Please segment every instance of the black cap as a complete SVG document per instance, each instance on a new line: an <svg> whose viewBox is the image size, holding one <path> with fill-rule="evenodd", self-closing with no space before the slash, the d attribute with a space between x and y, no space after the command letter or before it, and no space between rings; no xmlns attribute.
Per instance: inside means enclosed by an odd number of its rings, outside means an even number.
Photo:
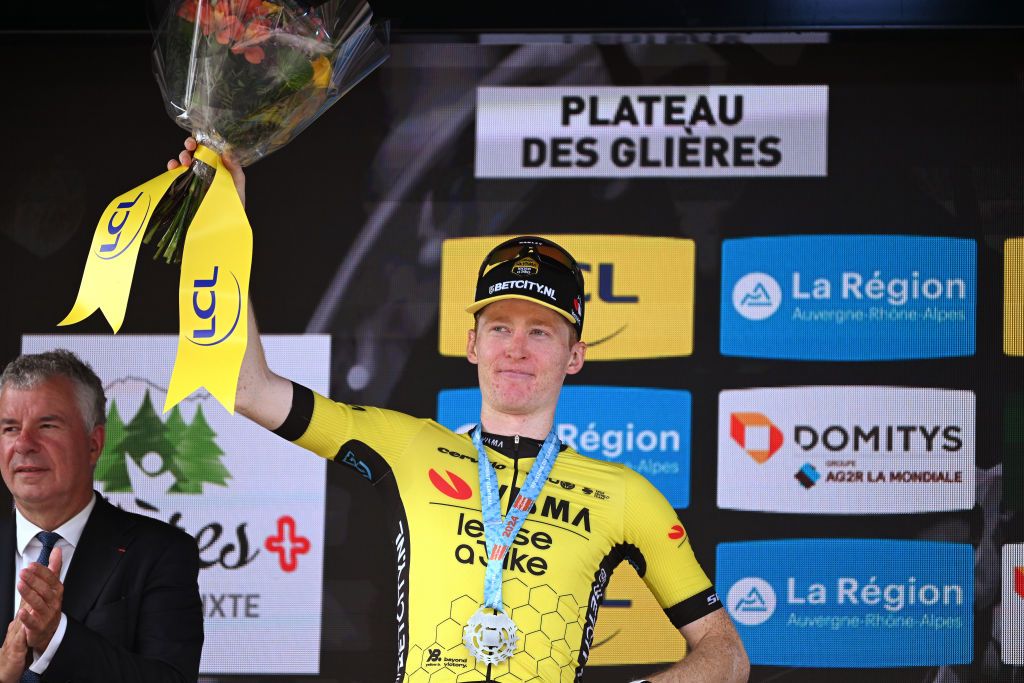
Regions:
<svg viewBox="0 0 1024 683"><path fill-rule="evenodd" d="M489 304L503 299L520 299L540 304L563 316L576 330L581 339L584 313L584 288L582 274L574 258L563 248L549 240L534 236L523 236L506 241L494 248L484 260L479 271L474 303L465 310L470 313L476 313Z"/></svg>

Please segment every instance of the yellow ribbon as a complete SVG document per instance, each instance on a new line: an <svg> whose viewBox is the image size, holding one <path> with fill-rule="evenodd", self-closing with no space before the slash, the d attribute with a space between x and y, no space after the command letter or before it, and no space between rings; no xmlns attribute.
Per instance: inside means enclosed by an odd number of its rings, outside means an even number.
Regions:
<svg viewBox="0 0 1024 683"><path fill-rule="evenodd" d="M58 325L62 326L74 324L87 318L98 308L116 334L123 323L140 244L155 208L174 179L187 169L181 167L166 172L115 198L106 208L98 222L76 300L71 311Z"/></svg>
<svg viewBox="0 0 1024 683"><path fill-rule="evenodd" d="M228 411L233 413L239 373L247 342L248 289L252 254L252 232L245 213L228 171L224 169L217 154L200 145L194 156L216 170L213 181L186 234L179 282L179 336L176 359L164 407L165 412L203 385Z"/></svg>

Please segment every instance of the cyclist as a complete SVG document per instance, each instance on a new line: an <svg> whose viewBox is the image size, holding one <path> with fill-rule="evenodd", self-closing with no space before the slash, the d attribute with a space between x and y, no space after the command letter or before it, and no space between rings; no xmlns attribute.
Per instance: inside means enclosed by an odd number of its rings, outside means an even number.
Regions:
<svg viewBox="0 0 1024 683"><path fill-rule="evenodd" d="M480 423L468 434L456 434L435 422L384 409L336 403L269 370L250 306L249 341L239 378L236 409L251 420L368 480L390 504L398 588L396 611L397 641L396 681L533 683L580 680L589 654L598 612L611 571L624 559L635 567L689 645L686 658L650 678L651 683L746 680L750 668L743 646L710 581L695 560L688 537L665 498L641 476L621 465L590 459L559 443L552 426L563 379L582 370L586 348L580 337L584 320L583 277L573 257L558 245L537 237L518 237L492 249L478 271L475 300L466 310L476 317L467 337L467 360L477 366L482 400ZM177 161L168 161L168 168L189 164L196 144L191 138ZM244 201L244 174L228 161L227 166Z"/></svg>

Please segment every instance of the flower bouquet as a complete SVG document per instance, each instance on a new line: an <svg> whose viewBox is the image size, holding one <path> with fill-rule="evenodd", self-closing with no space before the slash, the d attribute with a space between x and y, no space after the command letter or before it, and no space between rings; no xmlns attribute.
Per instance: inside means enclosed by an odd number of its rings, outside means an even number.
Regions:
<svg viewBox="0 0 1024 683"><path fill-rule="evenodd" d="M180 265L178 350L165 402L165 411L202 385L230 411L234 407L238 375L247 342L247 297L252 255L252 232L236 191L221 161L225 154L244 167L283 146L385 59L387 52L387 24L374 24L367 0L173 0L158 28L154 51L154 68L169 114L200 142L190 168L177 167L113 198L99 219L75 304L60 325L75 324L100 309L116 334L123 322L140 244L157 240L156 256Z"/></svg>
<svg viewBox="0 0 1024 683"><path fill-rule="evenodd" d="M367 0L174 0L157 29L153 55L154 69L168 112L178 125L190 132L200 144L246 167L286 144L387 57L387 24L375 24ZM157 240L156 256L170 263L181 263L184 235L212 181L212 168L197 158L191 170L174 181L154 211L142 242Z"/></svg>

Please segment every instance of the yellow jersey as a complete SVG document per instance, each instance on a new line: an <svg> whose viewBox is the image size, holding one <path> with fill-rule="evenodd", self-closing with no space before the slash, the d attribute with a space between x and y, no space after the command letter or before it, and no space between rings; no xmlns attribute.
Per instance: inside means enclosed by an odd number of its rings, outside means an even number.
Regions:
<svg viewBox="0 0 1024 683"><path fill-rule="evenodd" d="M669 503L646 479L625 466L586 457L564 446L530 513L503 561L503 597L506 612L519 627L516 654L500 664L477 663L463 644L463 626L482 604L486 554L479 493L477 452L468 434L457 434L433 421L389 410L336 403L296 383L290 415L276 433L321 456L351 469L383 494L394 517L386 522L392 530L398 597L394 616L397 636L396 683L566 683L580 680L589 655L598 613L610 575L622 560L628 561L642 577L674 625L680 627L722 607L710 581L696 561L686 532ZM503 515L514 500L540 448L537 440L485 434L483 440L498 479Z"/></svg>

